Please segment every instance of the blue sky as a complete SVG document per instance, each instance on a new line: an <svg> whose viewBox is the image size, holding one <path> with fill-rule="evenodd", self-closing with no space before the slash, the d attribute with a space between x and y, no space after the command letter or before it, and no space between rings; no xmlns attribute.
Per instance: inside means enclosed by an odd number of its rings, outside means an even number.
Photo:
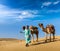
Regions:
<svg viewBox="0 0 60 51"><path fill-rule="evenodd" d="M47 24L53 24L55 27L56 31L56 35L60 35L60 22L59 24L60 18L60 0L0 0L0 38L17 38L21 39L19 38L24 39L24 34L20 34L19 31L22 30L22 26L27 25L33 25L38 27L39 29L39 37L44 37L44 33L43 33L38 25L38 23L43 23L45 28Z"/></svg>

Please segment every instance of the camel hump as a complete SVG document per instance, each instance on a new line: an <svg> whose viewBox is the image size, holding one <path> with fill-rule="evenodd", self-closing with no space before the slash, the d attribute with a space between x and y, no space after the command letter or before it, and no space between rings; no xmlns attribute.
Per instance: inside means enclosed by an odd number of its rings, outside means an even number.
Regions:
<svg viewBox="0 0 60 51"><path fill-rule="evenodd" d="M34 29L39 29L35 26L33 26Z"/></svg>
<svg viewBox="0 0 60 51"><path fill-rule="evenodd" d="M34 26L30 26L31 29L38 29L38 27Z"/></svg>
<svg viewBox="0 0 60 51"><path fill-rule="evenodd" d="M46 28L50 28L54 29L54 25L50 24L49 23L46 27Z"/></svg>
<svg viewBox="0 0 60 51"><path fill-rule="evenodd" d="M35 26L31 27L34 29L38 29L39 28Z"/></svg>

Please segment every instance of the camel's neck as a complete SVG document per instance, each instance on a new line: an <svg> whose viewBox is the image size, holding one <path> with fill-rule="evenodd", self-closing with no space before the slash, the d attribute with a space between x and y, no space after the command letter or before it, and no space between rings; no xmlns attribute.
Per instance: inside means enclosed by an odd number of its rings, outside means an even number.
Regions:
<svg viewBox="0 0 60 51"><path fill-rule="evenodd" d="M42 31L46 32L46 28L45 30L44 26L41 27Z"/></svg>

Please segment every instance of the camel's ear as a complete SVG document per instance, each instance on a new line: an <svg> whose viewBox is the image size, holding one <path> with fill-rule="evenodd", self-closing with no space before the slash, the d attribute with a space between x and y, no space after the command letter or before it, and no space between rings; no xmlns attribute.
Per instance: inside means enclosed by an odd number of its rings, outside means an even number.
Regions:
<svg viewBox="0 0 60 51"><path fill-rule="evenodd" d="M44 23L39 23L39 26L42 26L43 24Z"/></svg>
<svg viewBox="0 0 60 51"><path fill-rule="evenodd" d="M43 23L40 24L43 25Z"/></svg>

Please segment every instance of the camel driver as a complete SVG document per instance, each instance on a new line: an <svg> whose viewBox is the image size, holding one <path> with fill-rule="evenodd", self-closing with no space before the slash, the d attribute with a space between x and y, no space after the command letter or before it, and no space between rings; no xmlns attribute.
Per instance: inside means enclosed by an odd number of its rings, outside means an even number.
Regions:
<svg viewBox="0 0 60 51"><path fill-rule="evenodd" d="M23 26L23 29L25 34L26 46L26 47L30 45L28 44L31 43L31 39L30 32L29 26L25 26L27 27Z"/></svg>

